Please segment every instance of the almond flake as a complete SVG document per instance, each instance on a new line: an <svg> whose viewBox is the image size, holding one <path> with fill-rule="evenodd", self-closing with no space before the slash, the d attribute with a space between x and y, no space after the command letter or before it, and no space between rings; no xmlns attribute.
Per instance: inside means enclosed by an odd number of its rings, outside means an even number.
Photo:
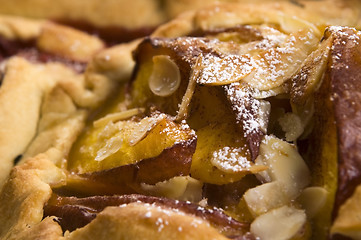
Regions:
<svg viewBox="0 0 361 240"><path fill-rule="evenodd" d="M202 60L201 64L203 68L202 68L200 76L197 79L197 83L205 85L215 86L220 85L224 85L239 81L251 73L254 68L252 64L251 59L249 55L240 55L242 56L234 55L228 55L224 57L219 57L215 55L211 54L207 54Z"/></svg>
<svg viewBox="0 0 361 240"><path fill-rule="evenodd" d="M109 114L93 122L93 126L95 127L99 127L105 125L111 121L112 122L114 122L124 120L144 112L146 110L143 108L134 108L125 111L114 113Z"/></svg>

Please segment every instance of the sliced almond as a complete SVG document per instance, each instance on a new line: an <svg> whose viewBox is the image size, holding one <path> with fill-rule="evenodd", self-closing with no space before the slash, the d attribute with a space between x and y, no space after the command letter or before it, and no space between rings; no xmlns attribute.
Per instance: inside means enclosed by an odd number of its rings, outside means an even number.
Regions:
<svg viewBox="0 0 361 240"><path fill-rule="evenodd" d="M310 172L306 164L298 152L297 148L293 145L275 137L267 135L260 145L260 150L259 155L255 161L256 164L268 166L267 170L259 173L258 176L264 181L278 181L282 183L285 188L286 193L290 196L291 199L295 199L310 182Z"/></svg>
<svg viewBox="0 0 361 240"><path fill-rule="evenodd" d="M290 204L300 195L302 191L310 182L310 173L305 163L294 146L275 137L267 136L262 142L260 148L259 156L255 160L256 165L260 164L268 167L268 169L257 174L258 178L265 183L254 188L249 189L244 195L244 199L252 215L256 217L267 213L273 209Z"/></svg>
<svg viewBox="0 0 361 240"><path fill-rule="evenodd" d="M251 92L251 96L256 99L263 99L267 98L272 97L283 94L287 92L287 87L284 85L282 85L280 86L272 89L266 90L252 89Z"/></svg>
<svg viewBox="0 0 361 240"><path fill-rule="evenodd" d="M291 98L291 102L295 105L299 105L298 108L301 108L310 97L319 87L322 81L321 80L323 75L326 70L327 64L330 54L331 47L334 40L334 37L331 35L328 39L323 41L316 50L311 53L305 60L302 65L299 71L292 77Z"/></svg>
<svg viewBox="0 0 361 240"><path fill-rule="evenodd" d="M97 151L95 159L97 161L101 161L119 151L119 150L126 141L128 145L133 146L135 145L147 136L147 134L165 118L165 115L159 115L155 117L147 117L143 118L140 122L132 121L120 121L116 123L109 122L99 134L99 139L96 145L104 145ZM104 139L107 139L105 144L103 143Z"/></svg>
<svg viewBox="0 0 361 240"><path fill-rule="evenodd" d="M239 81L251 73L254 68L249 55L229 55L222 57L217 56L212 54L208 54L202 58L202 69L201 73L197 79L197 83L204 85L215 86L224 85Z"/></svg>
<svg viewBox="0 0 361 240"><path fill-rule="evenodd" d="M243 197L247 204L248 208L254 217L261 215L271 210L288 204L291 200L284 191L282 184L279 182L276 181L272 182L263 184L251 189L247 190Z"/></svg>
<svg viewBox="0 0 361 240"><path fill-rule="evenodd" d="M289 112L284 115L280 118L278 120L279 123L285 133L286 141L294 141L298 139L302 134L304 131L304 125L300 118L300 117L293 113Z"/></svg>
<svg viewBox="0 0 361 240"><path fill-rule="evenodd" d="M202 189L203 185L200 181L188 176L177 176L166 181L160 182L153 185L145 184L141 184L142 190L148 195L171 198L171 199L184 200L188 201L197 202L202 199Z"/></svg>
<svg viewBox="0 0 361 240"><path fill-rule="evenodd" d="M257 52L252 56L254 67L255 65L256 70L244 78L244 81L254 88L261 90L269 90L280 86L287 80L291 78L293 74L297 71L302 63L306 58L317 46L319 39L312 30L300 30L300 31L290 34L284 43L277 47L258 52Z"/></svg>
<svg viewBox="0 0 361 240"><path fill-rule="evenodd" d="M103 147L97 151L97 154L95 158L96 161L101 161L115 153L121 148L123 141L121 134L117 134L117 135L113 137L108 140L107 141L104 147Z"/></svg>
<svg viewBox="0 0 361 240"><path fill-rule="evenodd" d="M155 95L163 97L170 96L179 88L181 80L180 71L177 65L169 56L165 55L160 55L152 57L153 63L153 68L152 73L148 81L149 87L150 89Z"/></svg>
<svg viewBox="0 0 361 240"><path fill-rule="evenodd" d="M141 120L140 122L136 123L128 129L127 130L129 133L129 145L132 146L136 145L139 142L146 137L149 132L162 121L165 117L163 114L156 117L147 117Z"/></svg>
<svg viewBox="0 0 361 240"><path fill-rule="evenodd" d="M329 193L328 193L326 189L322 187L308 187L303 190L298 200L302 205L303 209L305 209L308 217L311 218L315 216L325 204Z"/></svg>
<svg viewBox="0 0 361 240"><path fill-rule="evenodd" d="M141 113L144 113L145 109L143 108L135 108L127 110L121 112L113 113L107 115L93 122L93 126L95 127L99 127L105 125L110 122L114 122L118 121L125 120L133 116L137 115Z"/></svg>
<svg viewBox="0 0 361 240"><path fill-rule="evenodd" d="M274 209L258 217L252 222L251 227L251 232L258 238L264 240L283 240L292 239L298 237L302 234L302 231L305 227L306 223L306 215L304 211L292 207L286 206Z"/></svg>
<svg viewBox="0 0 361 240"><path fill-rule="evenodd" d="M202 61L201 57L198 57L194 66L193 70L192 70L188 85L185 93L182 99L182 101L180 105L179 110L176 117L176 120L183 120L187 118L188 116L188 108L192 99L197 82L196 81L200 73L201 69L201 61Z"/></svg>
<svg viewBox="0 0 361 240"><path fill-rule="evenodd" d="M278 12L278 20L281 27L285 32L290 32L288 33L296 32L300 29L311 29L316 35L320 36L321 34L317 27L315 25L308 21L306 21L294 15L287 14L281 13L283 12Z"/></svg>

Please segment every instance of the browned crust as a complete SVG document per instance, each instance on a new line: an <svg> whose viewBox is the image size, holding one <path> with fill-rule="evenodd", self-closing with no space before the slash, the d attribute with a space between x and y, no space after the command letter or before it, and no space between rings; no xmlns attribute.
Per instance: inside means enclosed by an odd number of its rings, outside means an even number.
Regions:
<svg viewBox="0 0 361 240"><path fill-rule="evenodd" d="M40 223L43 217L42 210L44 205L52 195L51 187L65 183L65 174L50 161L54 161L54 157L49 151L45 154L40 154L35 157L30 159L25 163L14 168L11 172L9 178L1 190L0 199L0 239L41 239L41 235L47 232L49 236L59 235L62 231L52 219L47 218L44 223ZM37 230L42 230L42 233L36 233ZM37 238L33 237L37 235Z"/></svg>
<svg viewBox="0 0 361 240"><path fill-rule="evenodd" d="M335 212L345 200L351 196L355 189L361 182L361 111L361 86L360 82L361 76L361 46L360 35L353 29L346 28L336 32L336 36L331 53L332 58L329 70L331 82L331 96L333 100L335 118L338 135L338 170L338 188L335 201Z"/></svg>

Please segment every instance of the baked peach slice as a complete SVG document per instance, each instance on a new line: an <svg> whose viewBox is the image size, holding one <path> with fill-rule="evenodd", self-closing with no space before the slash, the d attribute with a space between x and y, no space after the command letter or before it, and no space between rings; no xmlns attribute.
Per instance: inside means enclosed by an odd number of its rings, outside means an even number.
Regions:
<svg viewBox="0 0 361 240"><path fill-rule="evenodd" d="M181 176L189 174L191 163L191 158L195 150L196 142L196 137L193 131L184 123L177 124L168 116L164 114L160 114L140 119L134 116L132 119L116 121L117 113L112 113L94 122L94 126L84 133L74 145L67 163L70 174L68 187L81 190L81 184L89 185L90 191L95 190L91 183L96 183L101 186L108 186L102 190L107 193L113 189L121 193L127 189L128 184L137 184L141 183L154 184L161 181L167 180L175 176ZM134 110L130 110L120 113L121 117L125 116ZM97 188L101 191L102 187Z"/></svg>

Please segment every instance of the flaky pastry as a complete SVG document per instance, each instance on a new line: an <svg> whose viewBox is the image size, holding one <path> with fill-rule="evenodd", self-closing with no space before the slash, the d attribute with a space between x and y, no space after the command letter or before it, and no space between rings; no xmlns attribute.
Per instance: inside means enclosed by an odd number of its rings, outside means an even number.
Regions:
<svg viewBox="0 0 361 240"><path fill-rule="evenodd" d="M106 40L47 20L34 20L5 16L0 17L0 34L6 46L11 46L16 50L1 52L3 80L0 89L0 185L0 238L5 239L317 239L360 238L361 229L359 201L361 179L359 125L361 34L357 31L359 10L351 2L331 1L288 1L256 3L235 2L210 6L185 13L158 28L148 37L108 48ZM332 2L327 11L322 6Z"/></svg>

